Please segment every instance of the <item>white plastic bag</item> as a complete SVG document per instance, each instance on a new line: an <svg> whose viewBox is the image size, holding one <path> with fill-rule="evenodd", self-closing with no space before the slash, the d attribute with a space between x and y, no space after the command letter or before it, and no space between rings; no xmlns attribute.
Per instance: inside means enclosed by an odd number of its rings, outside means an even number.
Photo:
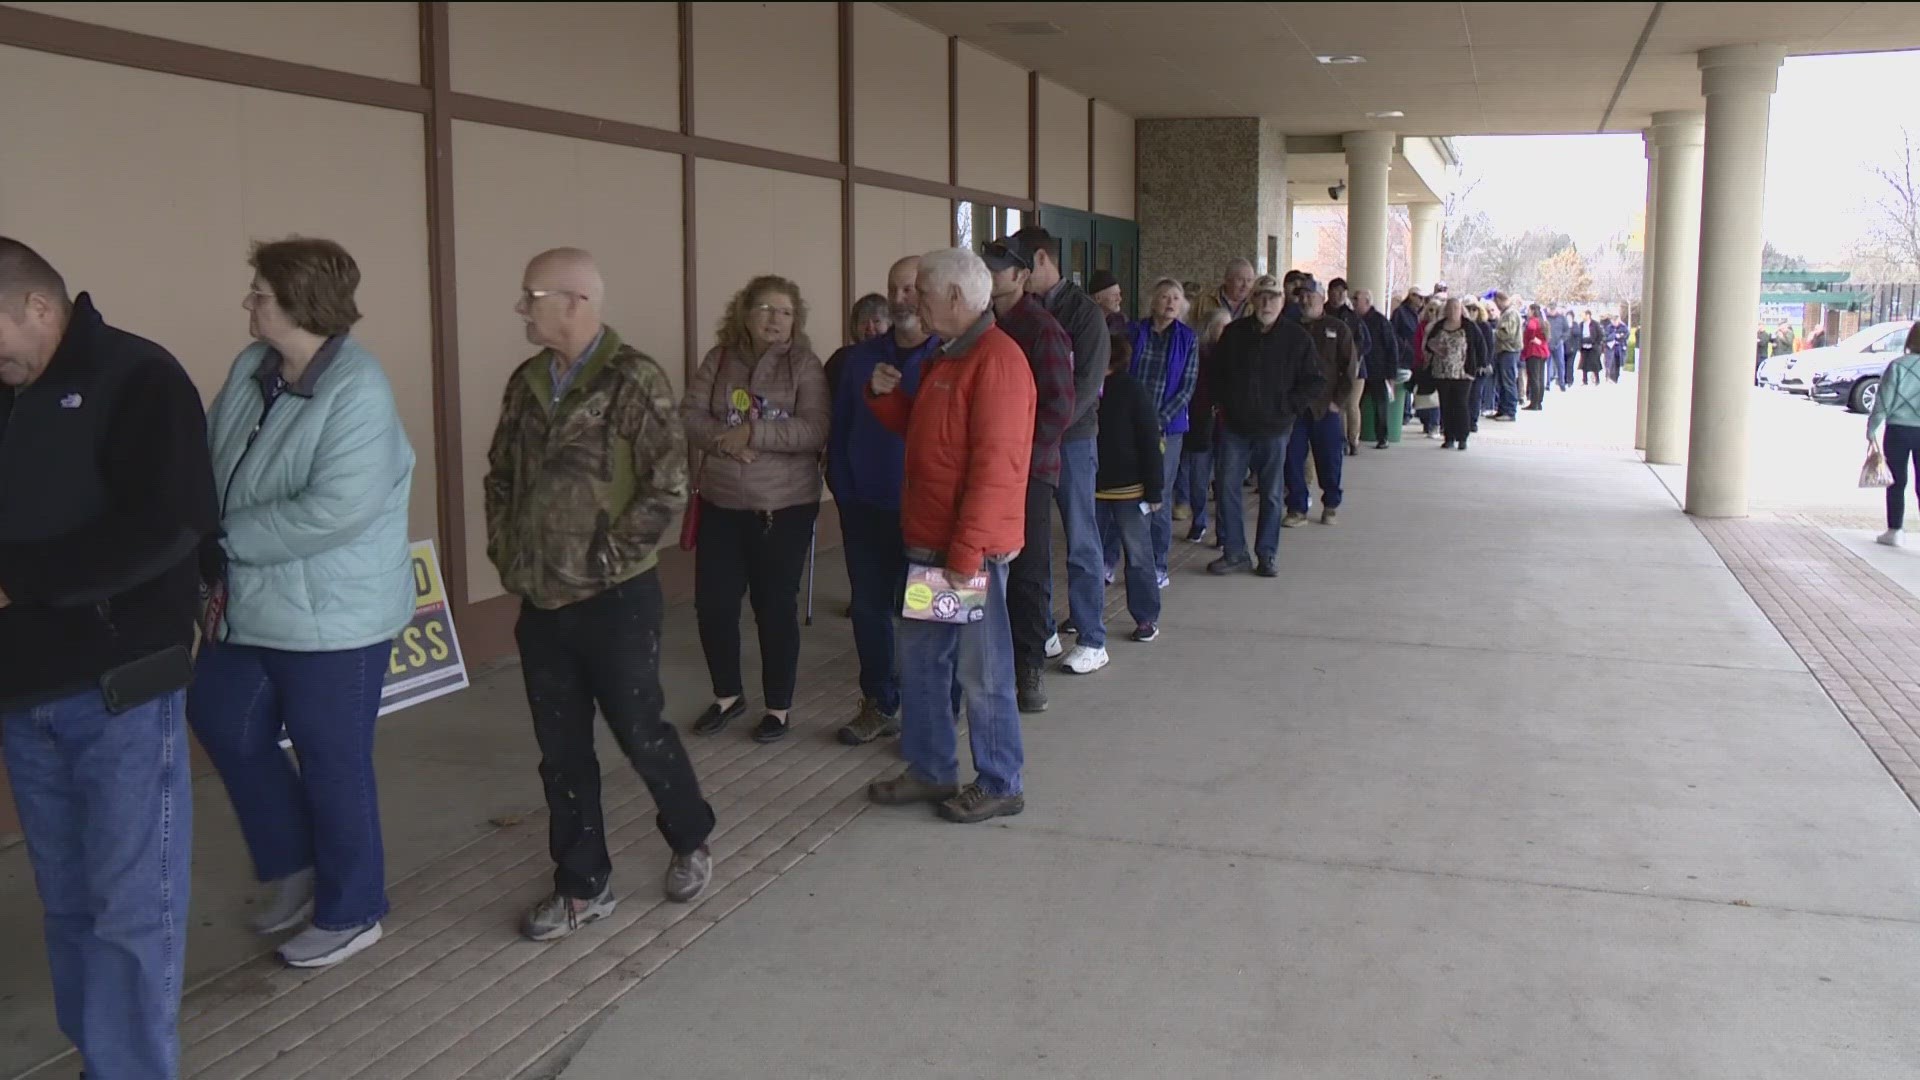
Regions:
<svg viewBox="0 0 1920 1080"><path fill-rule="evenodd" d="M1873 445L1861 469L1859 477L1859 487L1863 489L1888 488L1894 483L1879 445Z"/></svg>

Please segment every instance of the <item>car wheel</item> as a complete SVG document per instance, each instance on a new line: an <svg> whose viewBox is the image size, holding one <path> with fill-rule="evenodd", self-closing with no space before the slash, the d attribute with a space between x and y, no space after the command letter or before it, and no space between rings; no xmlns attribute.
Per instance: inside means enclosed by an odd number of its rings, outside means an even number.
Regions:
<svg viewBox="0 0 1920 1080"><path fill-rule="evenodd" d="M1848 403L1850 411L1863 414L1871 412L1877 399L1879 378L1873 377L1860 380L1853 389Z"/></svg>

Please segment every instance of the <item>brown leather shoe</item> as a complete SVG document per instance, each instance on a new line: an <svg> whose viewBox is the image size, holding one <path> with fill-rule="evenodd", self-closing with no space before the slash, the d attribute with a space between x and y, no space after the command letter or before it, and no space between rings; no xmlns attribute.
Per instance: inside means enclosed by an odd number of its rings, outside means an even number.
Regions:
<svg viewBox="0 0 1920 1080"><path fill-rule="evenodd" d="M934 784L920 780L909 769L892 779L872 782L868 787L869 800L880 805L907 805L915 803L937 803L956 797L961 790L958 784Z"/></svg>

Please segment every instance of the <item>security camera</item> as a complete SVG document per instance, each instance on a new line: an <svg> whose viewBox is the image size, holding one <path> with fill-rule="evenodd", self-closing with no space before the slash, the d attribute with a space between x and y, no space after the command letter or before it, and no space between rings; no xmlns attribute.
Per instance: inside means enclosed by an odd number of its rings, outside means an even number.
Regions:
<svg viewBox="0 0 1920 1080"><path fill-rule="evenodd" d="M1341 181L1327 188L1328 195L1334 201L1339 201L1346 189L1346 183Z"/></svg>

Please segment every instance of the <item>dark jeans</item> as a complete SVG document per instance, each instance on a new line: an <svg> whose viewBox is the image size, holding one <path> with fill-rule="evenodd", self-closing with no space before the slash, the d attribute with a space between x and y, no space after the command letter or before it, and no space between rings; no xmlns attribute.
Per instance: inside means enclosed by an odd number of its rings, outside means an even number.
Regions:
<svg viewBox="0 0 1920 1080"><path fill-rule="evenodd" d="M1618 382L1624 363L1624 350L1618 350L1610 348L1604 353L1604 367L1608 382Z"/></svg>
<svg viewBox="0 0 1920 1080"><path fill-rule="evenodd" d="M1915 460L1920 460L1920 428L1889 424L1885 427L1884 444L1885 457L1894 482L1885 492L1888 527L1892 530L1902 530L1904 519L1904 501L1910 477L1910 464Z"/></svg>
<svg viewBox="0 0 1920 1080"><path fill-rule="evenodd" d="M1576 352L1567 349L1563 346L1556 359L1556 367L1558 382L1563 390L1571 389L1575 382L1575 369L1577 357Z"/></svg>
<svg viewBox="0 0 1920 1080"><path fill-rule="evenodd" d="M695 603L699 634L716 699L744 694L740 652L740 603L743 593L750 597L760 643L764 705L768 709L790 709L796 684L799 649L799 589L820 504L804 503L770 512L724 509L702 499L695 560Z"/></svg>
<svg viewBox="0 0 1920 1080"><path fill-rule="evenodd" d="M1464 445L1472 430L1473 406L1470 398L1475 381L1466 379L1437 380L1437 384L1441 405L1443 432L1446 440Z"/></svg>
<svg viewBox="0 0 1920 1080"><path fill-rule="evenodd" d="M1343 415L1338 411L1328 411L1310 419L1296 420L1288 440L1283 467L1286 491L1285 500L1288 511L1305 514L1312 502L1305 471L1307 457L1311 452L1326 509L1337 509L1342 503L1341 479L1346 447Z"/></svg>
<svg viewBox="0 0 1920 1080"><path fill-rule="evenodd" d="M1361 405L1363 421L1368 417L1372 418L1376 442L1383 445L1388 442L1390 429L1388 420L1393 403L1395 383L1385 379L1367 379ZM1349 433L1357 440L1359 432Z"/></svg>
<svg viewBox="0 0 1920 1080"><path fill-rule="evenodd" d="M1207 511L1210 487L1213 481L1214 441L1211 433L1196 437L1190 431L1182 449L1175 493L1176 501L1185 503L1192 511L1189 531L1207 528Z"/></svg>
<svg viewBox="0 0 1920 1080"><path fill-rule="evenodd" d="M1525 360L1529 393L1529 405L1536 409L1542 407L1546 390L1546 373L1547 357L1530 357Z"/></svg>
<svg viewBox="0 0 1920 1080"><path fill-rule="evenodd" d="M1152 512L1142 513L1139 500L1120 500L1102 499L1097 501L1096 512L1103 534L1110 532L1117 537L1125 560L1124 581L1129 613L1138 625L1157 623L1161 608L1157 572L1153 565L1151 533Z"/></svg>
<svg viewBox="0 0 1920 1080"><path fill-rule="evenodd" d="M863 696L884 712L896 716L900 706L894 623L900 614L907 565L898 509L839 500L836 504L840 515L844 557L850 582L853 635L860 666L859 683Z"/></svg>
<svg viewBox="0 0 1920 1080"><path fill-rule="evenodd" d="M1259 507L1253 553L1260 558L1276 558L1280 534L1281 474L1287 436L1243 436L1227 431L1222 433L1217 453L1216 490L1219 497L1219 535L1225 556L1244 558L1248 553L1244 519L1244 481L1250 469L1257 479Z"/></svg>
<svg viewBox="0 0 1920 1080"><path fill-rule="evenodd" d="M549 839L556 892L572 899L590 899L603 892L611 873L601 798L601 771L595 753L593 723L597 705L616 741L654 798L657 825L673 852L684 854L700 848L712 831L716 816L704 797L678 732L662 718L663 694L659 679L662 597L657 572L651 570L596 596L558 609L543 610L524 603L516 632L535 735L541 752L540 773L550 814Z"/></svg>
<svg viewBox="0 0 1920 1080"><path fill-rule="evenodd" d="M314 926L327 930L349 930L379 921L387 913L382 836L373 755L375 724L393 645L385 642L351 651L297 652L215 643L201 651L187 705L189 722L226 786L258 880L275 881L305 869L314 870ZM283 725L298 761L298 769L279 745Z"/></svg>
<svg viewBox="0 0 1920 1080"><path fill-rule="evenodd" d="M1519 393L1518 388L1520 356L1518 352L1498 352L1495 363L1496 393L1495 411L1499 416L1510 417L1516 416L1519 405Z"/></svg>
<svg viewBox="0 0 1920 1080"><path fill-rule="evenodd" d="M1016 668L1040 668L1045 662L1044 648L1050 632L1047 626L1051 602L1052 532L1052 512L1056 496L1054 486L1043 481L1028 479L1025 506L1025 530L1022 550L1008 567L1006 604Z"/></svg>
<svg viewBox="0 0 1920 1080"><path fill-rule="evenodd" d="M1495 395L1494 387L1495 379L1490 369L1485 373L1471 380L1469 392L1470 397L1469 408L1472 429L1477 430L1479 419L1485 414L1493 412Z"/></svg>

